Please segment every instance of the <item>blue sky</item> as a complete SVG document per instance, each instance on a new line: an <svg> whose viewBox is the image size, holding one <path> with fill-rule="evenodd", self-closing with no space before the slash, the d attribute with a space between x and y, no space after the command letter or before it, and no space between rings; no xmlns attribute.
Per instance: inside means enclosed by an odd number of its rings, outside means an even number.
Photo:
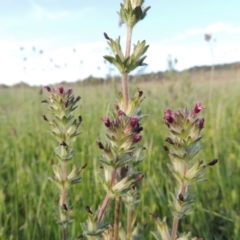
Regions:
<svg viewBox="0 0 240 240"><path fill-rule="evenodd" d="M103 36L104 31L113 39L120 36L124 44L126 31L125 26L118 27L119 18L117 14L121 1L115 0L18 0L0 0L0 83L11 84L21 81L27 82L31 85L48 84L64 80L71 81L85 78L90 75L103 77L109 74L117 74L116 70L110 70L108 65L104 63L103 55L109 54L108 46ZM208 65L212 64L212 58L209 43L204 40L204 33L212 34L212 43L215 63L228 63L240 60L240 19L239 14L240 0L203 0L199 1L185 0L178 1L164 0L145 0L145 6L151 6L146 19L135 26L133 34L133 42L145 39L150 46L148 51L146 62L148 66L143 69L137 69L146 72L155 72L167 69L167 59L169 55L179 60L175 68L180 70L197 65Z"/></svg>

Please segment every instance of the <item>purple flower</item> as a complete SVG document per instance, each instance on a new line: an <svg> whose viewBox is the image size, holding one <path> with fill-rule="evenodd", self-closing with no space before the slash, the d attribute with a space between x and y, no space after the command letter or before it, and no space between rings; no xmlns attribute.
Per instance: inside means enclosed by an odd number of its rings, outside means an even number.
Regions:
<svg viewBox="0 0 240 240"><path fill-rule="evenodd" d="M198 126L200 130L201 129L204 127L204 118L200 118L198 122Z"/></svg>
<svg viewBox="0 0 240 240"><path fill-rule="evenodd" d="M68 95L72 94L73 90L72 88L69 88L66 93L68 94L66 95Z"/></svg>
<svg viewBox="0 0 240 240"><path fill-rule="evenodd" d="M120 110L119 106L116 102L114 105L114 107L117 111Z"/></svg>
<svg viewBox="0 0 240 240"><path fill-rule="evenodd" d="M58 88L59 93L62 94L64 93L64 89L63 85L60 85Z"/></svg>
<svg viewBox="0 0 240 240"><path fill-rule="evenodd" d="M168 107L165 112L165 114L164 118L167 123L173 123L174 119L172 115L172 112Z"/></svg>
<svg viewBox="0 0 240 240"><path fill-rule="evenodd" d="M120 109L118 112L118 117L120 117L126 114L122 111Z"/></svg>
<svg viewBox="0 0 240 240"><path fill-rule="evenodd" d="M108 128L112 125L111 124L109 117L105 116L107 117L105 117L101 119L104 123L107 128Z"/></svg>
<svg viewBox="0 0 240 240"><path fill-rule="evenodd" d="M204 110L204 108L200 102L197 102L194 108L194 113L198 114L203 108Z"/></svg>
<svg viewBox="0 0 240 240"><path fill-rule="evenodd" d="M135 116L131 118L130 123L131 128L132 127L136 126L136 124L137 124L139 120L138 117Z"/></svg>
<svg viewBox="0 0 240 240"><path fill-rule="evenodd" d="M46 86L44 87L48 92L52 92L52 88L50 86Z"/></svg>
<svg viewBox="0 0 240 240"><path fill-rule="evenodd" d="M132 142L135 143L136 143L140 141L142 137L141 134L136 134L133 138Z"/></svg>

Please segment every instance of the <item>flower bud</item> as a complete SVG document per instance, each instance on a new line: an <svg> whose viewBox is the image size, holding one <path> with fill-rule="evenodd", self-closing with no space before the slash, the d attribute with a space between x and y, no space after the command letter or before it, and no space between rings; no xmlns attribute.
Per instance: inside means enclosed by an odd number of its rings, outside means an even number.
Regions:
<svg viewBox="0 0 240 240"><path fill-rule="evenodd" d="M167 123L173 123L174 119L172 115L172 112L168 107L165 112L165 114L164 118Z"/></svg>
<svg viewBox="0 0 240 240"><path fill-rule="evenodd" d="M168 137L164 140L167 142L171 144L171 145L175 145L174 144L173 140L169 137Z"/></svg>
<svg viewBox="0 0 240 240"><path fill-rule="evenodd" d="M201 129L204 127L204 118L200 118L198 122L198 126L200 130Z"/></svg>
<svg viewBox="0 0 240 240"><path fill-rule="evenodd" d="M107 117L107 116L102 119L102 120L107 128L108 128L112 125L111 124L109 117Z"/></svg>
<svg viewBox="0 0 240 240"><path fill-rule="evenodd" d="M215 165L218 161L218 159L215 159L211 161L206 165L211 166Z"/></svg>
<svg viewBox="0 0 240 240"><path fill-rule="evenodd" d="M104 32L104 36L106 40L110 40L110 38L107 34L107 33Z"/></svg>
<svg viewBox="0 0 240 240"><path fill-rule="evenodd" d="M88 213L93 214L89 206L86 206L85 209Z"/></svg>
<svg viewBox="0 0 240 240"><path fill-rule="evenodd" d="M141 140L142 136L140 134L136 134L133 139L132 142L135 143L139 142Z"/></svg>
<svg viewBox="0 0 240 240"><path fill-rule="evenodd" d="M49 92L52 92L53 89L49 86L45 86L44 88Z"/></svg>
<svg viewBox="0 0 240 240"><path fill-rule="evenodd" d="M126 178L126 175L128 171L128 166L123 166L122 168L121 166L120 173L121 178L122 180L125 176Z"/></svg>
<svg viewBox="0 0 240 240"><path fill-rule="evenodd" d="M114 107L118 112L120 110L119 106L116 102L114 105Z"/></svg>
<svg viewBox="0 0 240 240"><path fill-rule="evenodd" d="M139 120L138 117L135 116L131 118L130 123L131 128L132 127L136 126L136 124L137 124Z"/></svg>
<svg viewBox="0 0 240 240"><path fill-rule="evenodd" d="M99 141L96 142L99 148L103 150L104 148L103 144Z"/></svg>
<svg viewBox="0 0 240 240"><path fill-rule="evenodd" d="M118 117L120 117L126 114L122 111L120 109L118 112Z"/></svg>
<svg viewBox="0 0 240 240"><path fill-rule="evenodd" d="M43 119L48 122L48 120L46 116L44 115L42 115Z"/></svg>
<svg viewBox="0 0 240 240"><path fill-rule="evenodd" d="M194 113L197 114L203 109L204 109L204 108L200 102L197 102L194 108Z"/></svg>
<svg viewBox="0 0 240 240"><path fill-rule="evenodd" d="M63 85L60 85L58 88L59 93L62 94L64 93L64 89Z"/></svg>
<svg viewBox="0 0 240 240"><path fill-rule="evenodd" d="M73 89L71 88L69 88L66 93L67 93L68 97L71 93L72 95Z"/></svg>
<svg viewBox="0 0 240 240"><path fill-rule="evenodd" d="M79 97L78 95L75 100L77 102L81 99L80 95Z"/></svg>
<svg viewBox="0 0 240 240"><path fill-rule="evenodd" d="M169 148L165 145L163 145L164 150L168 153L169 153Z"/></svg>

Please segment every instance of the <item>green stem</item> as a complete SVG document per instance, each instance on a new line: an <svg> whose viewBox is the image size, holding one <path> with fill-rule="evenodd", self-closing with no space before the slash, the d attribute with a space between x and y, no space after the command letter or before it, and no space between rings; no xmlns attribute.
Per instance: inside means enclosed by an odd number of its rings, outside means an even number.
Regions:
<svg viewBox="0 0 240 240"><path fill-rule="evenodd" d="M177 232L179 220L179 219L180 218L175 216L173 222L172 231L171 240L175 240L177 236Z"/></svg>
<svg viewBox="0 0 240 240"><path fill-rule="evenodd" d="M121 197L119 196L116 197L115 206L115 210L114 225L114 240L118 240L119 232L119 223L120 213Z"/></svg>
<svg viewBox="0 0 240 240"><path fill-rule="evenodd" d="M65 227L64 225L62 228L62 240L67 240L67 226Z"/></svg>
<svg viewBox="0 0 240 240"><path fill-rule="evenodd" d="M132 209L131 207L128 207L127 218L127 239L130 240L131 236L132 224L132 218L133 214Z"/></svg>
<svg viewBox="0 0 240 240"><path fill-rule="evenodd" d="M129 98L128 87L128 73L122 73L122 85L123 93L124 105L124 109L122 110L126 111L128 107Z"/></svg>
<svg viewBox="0 0 240 240"><path fill-rule="evenodd" d="M126 45L125 58L126 58L130 56L131 46L132 32L133 28L132 27L128 27L127 30L127 36Z"/></svg>
<svg viewBox="0 0 240 240"><path fill-rule="evenodd" d="M126 111L128 107L129 98L128 87L128 73L126 72L124 73L122 73L122 85L123 91L124 107L124 111ZM131 47L132 31L133 28L132 27L128 27L127 30L127 36L126 45L125 58L126 58L130 56Z"/></svg>
<svg viewBox="0 0 240 240"><path fill-rule="evenodd" d="M110 199L110 197L109 193L107 193L104 200L99 212L98 217L98 222L101 221L102 218L104 214ZM116 176L116 169L114 169L112 173L110 185L110 189L111 189L115 182Z"/></svg>
<svg viewBox="0 0 240 240"><path fill-rule="evenodd" d="M172 228L171 240L175 240L177 237L177 231L180 218L178 216L174 216L174 218ZM188 188L186 184L184 183L182 183L180 187L180 191L179 191L181 195L182 193L183 197L184 195L188 190ZM187 173L188 169L188 165L186 164L184 164L184 171L183 175L185 176Z"/></svg>
<svg viewBox="0 0 240 240"><path fill-rule="evenodd" d="M62 207L67 205L67 189L64 187L63 187L60 194L60 200L59 205L61 220L62 221L66 221L67 216L64 213L64 215L61 213L62 209ZM63 162L62 165L62 179L64 182L67 178L67 166L66 162ZM67 222L65 226L65 224L62 225L62 240L67 240Z"/></svg>
<svg viewBox="0 0 240 240"><path fill-rule="evenodd" d="M60 207L64 206L63 205L67 203L67 190L64 186L61 191L60 200ZM64 182L67 178L67 166L65 162L63 162L62 165L62 179Z"/></svg>

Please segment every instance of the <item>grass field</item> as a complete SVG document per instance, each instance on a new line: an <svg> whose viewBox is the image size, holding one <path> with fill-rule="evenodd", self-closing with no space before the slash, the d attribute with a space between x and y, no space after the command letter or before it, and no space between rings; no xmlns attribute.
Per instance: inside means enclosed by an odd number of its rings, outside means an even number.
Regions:
<svg viewBox="0 0 240 240"><path fill-rule="evenodd" d="M162 147L165 138L168 134L163 119L164 111L168 106L172 109L188 107L192 108L197 101L201 101L206 108L202 113L205 120L205 126L203 133L201 157L207 162L215 158L219 158L219 163L212 168L208 169L206 176L208 180L192 188L191 192L195 194L195 213L181 221L179 230L187 232L191 231L194 236L202 237L206 240L235 240L240 239L240 159L240 79L226 79L213 81L211 101L209 101L209 82L205 79L198 81L179 80L175 81L160 81L141 83L134 82L131 86L131 93L139 86L146 97L142 104L142 112L149 115L143 121L143 138L141 142L147 149L145 153L145 161L139 166L145 175L140 188L141 199L138 214L138 222L145 226L145 239L154 239L149 231L154 231L156 226L149 213L154 212L162 218L166 216L170 227L172 219L171 214L167 206L169 192L174 190L174 182L166 165L170 160ZM54 153L55 141L48 131L50 127L42 119L41 114L51 115L41 101L48 96L45 90L41 92L40 88L18 88L0 89L0 201L0 239L33 240L42 240L59 239L59 228L54 219L54 209L58 201L58 193L52 183L48 180L48 176L52 176L50 160L55 158ZM101 153L96 144L97 139L104 141L104 127L100 118L105 116L117 100L117 91L121 91L121 86L113 83L93 86L74 86L74 94L82 96L76 113L84 118L81 127L82 133L75 142L76 152L74 162L79 165L88 164L82 175L82 183L71 189L69 193L70 202L74 207L75 219L69 230L69 234L74 237L81 233L80 223L86 219L87 214L84 209L87 204L95 210L103 200L104 194L103 189L98 181L97 174L100 170L97 159Z"/></svg>

